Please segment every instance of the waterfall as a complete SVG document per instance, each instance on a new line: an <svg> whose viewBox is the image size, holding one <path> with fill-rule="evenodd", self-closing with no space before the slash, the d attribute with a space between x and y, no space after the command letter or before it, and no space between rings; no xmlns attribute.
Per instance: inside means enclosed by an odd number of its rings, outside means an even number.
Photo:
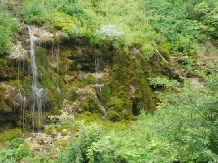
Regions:
<svg viewBox="0 0 218 163"><path fill-rule="evenodd" d="M99 78L101 70L102 58L96 57L95 58L95 71L96 85L96 86L94 87L99 88L100 93L102 88L100 87L102 87L99 81Z"/></svg>
<svg viewBox="0 0 218 163"><path fill-rule="evenodd" d="M38 73L37 68L35 57L35 44L32 32L29 26L28 25L28 29L30 40L30 58L31 62L32 76L32 88L33 100L34 100L32 108L32 123L33 133L35 133L35 125L37 119L38 121L38 125L40 129L42 127L41 120L42 115L42 111L43 99L42 101L43 95L43 89L38 87L37 81L38 77ZM37 118L35 118L35 114L37 114Z"/></svg>
<svg viewBox="0 0 218 163"><path fill-rule="evenodd" d="M18 89L18 94L20 105L20 107L21 111L20 109L21 115L22 129L23 133L25 130L25 125L26 127L25 121L25 117L26 119L25 114L25 105L26 101L25 92L23 97L23 94L22 96L20 89Z"/></svg>
<svg viewBox="0 0 218 163"><path fill-rule="evenodd" d="M23 55L19 56L17 59L18 71L17 75L18 73L17 81L18 79L18 95L20 107L20 115L21 119L20 119L23 133L25 130L25 125L26 127L25 121L26 123L25 119L26 121L25 112L25 106L26 102L25 91L23 95L22 94L20 88L20 73L21 69L24 71L24 59ZM18 54L21 54L21 53L18 47L17 50L16 48ZM22 61L23 63L23 65L22 65L21 64ZM21 66L23 66L22 68Z"/></svg>
<svg viewBox="0 0 218 163"><path fill-rule="evenodd" d="M95 72L97 73L101 71L101 65L102 59L98 57L95 57Z"/></svg>
<svg viewBox="0 0 218 163"><path fill-rule="evenodd" d="M59 85L59 81L58 77L59 71L59 60L60 50L59 45L52 47L54 52L52 52L52 61L55 53L56 62L57 68L56 74L57 73L56 85L56 89L58 93L58 101L60 105L61 99L61 93L62 93L60 88Z"/></svg>
<svg viewBox="0 0 218 163"><path fill-rule="evenodd" d="M98 91L99 96L98 97L100 103L101 103L102 95L102 86L104 86L99 79L100 78L102 77L102 58L100 57L95 57L95 64L94 62L95 68L95 73L94 78L95 76L96 82L95 86L97 93ZM106 109L102 106L101 105L101 110L104 117L106 118L107 114L107 113Z"/></svg>

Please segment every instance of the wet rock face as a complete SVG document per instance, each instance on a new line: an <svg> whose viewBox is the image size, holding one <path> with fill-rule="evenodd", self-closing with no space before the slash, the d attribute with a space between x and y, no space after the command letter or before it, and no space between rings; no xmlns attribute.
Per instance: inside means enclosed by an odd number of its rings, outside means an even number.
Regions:
<svg viewBox="0 0 218 163"><path fill-rule="evenodd" d="M0 86L0 130L2 130L5 128L13 128L17 126L18 125L19 117L20 116L19 113L20 104L19 97L18 93L17 93L15 88L10 86L3 83L1 83Z"/></svg>
<svg viewBox="0 0 218 163"><path fill-rule="evenodd" d="M85 111L92 112L92 113L97 112L101 113L103 114L105 110L104 106L102 106L97 96L96 90L95 89L95 85L88 85L82 88L79 88L75 90L75 95L74 93L75 99L71 106L67 105L66 105L64 109L66 111L70 113L75 113L73 114L81 113Z"/></svg>
<svg viewBox="0 0 218 163"><path fill-rule="evenodd" d="M63 33L59 31L51 31L48 26L37 27L35 26L29 26L32 32L33 38L35 42L35 53L37 69L37 85L44 90L43 103L44 117L51 114L57 114L60 109L76 114L86 112L99 113L99 116L115 121L134 118L134 115L138 115L141 108L145 108L147 112L153 112L155 109L155 98L154 94L148 85L147 78L153 77L157 74L171 75L169 68L166 64L162 64L160 57L155 56L148 62L138 48L133 48L128 56L124 53L122 48L118 49L113 49L110 44L106 44L101 47L94 47L89 44L89 38L78 38L69 40L65 38ZM0 88L2 95L0 99L1 104L0 109L1 114L0 123L17 127L23 126L25 121L26 128L31 129L31 113L33 100L32 87L32 76L33 72L31 68L30 51L30 39L28 33L27 27L23 25L23 30L19 41L15 42L10 54L6 58L0 58L0 83L6 82L8 86ZM17 117L11 122L6 120L9 115Z"/></svg>

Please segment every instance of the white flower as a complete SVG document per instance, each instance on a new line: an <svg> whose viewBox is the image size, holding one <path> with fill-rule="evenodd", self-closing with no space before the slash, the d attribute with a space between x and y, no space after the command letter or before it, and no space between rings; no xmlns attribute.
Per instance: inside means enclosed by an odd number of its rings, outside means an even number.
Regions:
<svg viewBox="0 0 218 163"><path fill-rule="evenodd" d="M106 37L107 38L112 41L123 35L124 33L122 30L118 29L116 25L112 25L108 24L110 25L105 25L100 28L100 30L96 30L96 35L102 35Z"/></svg>

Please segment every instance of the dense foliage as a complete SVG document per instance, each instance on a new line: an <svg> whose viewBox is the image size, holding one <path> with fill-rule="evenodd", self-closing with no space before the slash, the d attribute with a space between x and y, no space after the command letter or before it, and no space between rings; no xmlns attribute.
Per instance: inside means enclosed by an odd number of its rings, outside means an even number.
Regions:
<svg viewBox="0 0 218 163"><path fill-rule="evenodd" d="M215 162L218 160L217 145L217 105L217 84L218 75L210 75L205 77L205 83L203 88L194 88L190 89L190 82L186 80L185 86L177 89L177 93L164 93L164 96L161 98L163 101L158 108L154 115L146 115L142 112L137 122L134 122L128 129L120 130L114 130L107 132L95 125L87 127L82 127L79 138L77 139L72 139L68 146L67 151L60 161L65 162L87 162L91 163L110 162L120 162L124 163L145 162Z"/></svg>
<svg viewBox="0 0 218 163"><path fill-rule="evenodd" d="M127 127L123 128L118 128L107 130L102 125L94 123L90 125L73 119L62 119L60 123L48 125L47 130L54 128L60 130L63 128L72 128L72 131L76 129L78 130L77 136L72 136L69 140L66 149L62 151L58 158L49 158L50 162L60 162L67 163L74 162L81 163L85 162L92 163L103 163L114 162L114 163L155 162L218 162L218 156L217 150L218 143L217 130L218 108L218 89L217 91L218 76L216 70L210 74L206 71L197 72L204 81L202 85L194 86L190 86L190 81L186 79L182 85L178 86L178 82L162 80L158 79L158 85L162 84L170 89L174 89L174 93L164 92L166 93L157 92L162 100L158 107L158 110L152 115L147 115L142 111L139 119ZM2 148L0 151L0 161L15 162L22 160L27 160L30 162L47 162L48 160L45 156L40 158L30 158L32 153L28 146L24 143L22 139L13 139L10 143L8 148ZM155 80L151 82L157 83ZM56 118L52 116L51 119Z"/></svg>
<svg viewBox="0 0 218 163"><path fill-rule="evenodd" d="M39 24L46 23L50 24L53 28L61 29L67 33L69 37L90 37L90 43L93 45L111 44L117 48L122 45L127 53L129 52L129 48L135 47L140 48L147 58L153 54L153 46L164 44L166 48L176 51L193 54L197 51L196 41L202 41L211 36L213 37L217 37L217 6L215 0L201 2L200 0L193 0L185 2L181 0L177 1L166 1L168 0L156 1L151 0L143 1L127 1L123 0L118 2L109 0L101 1L72 1L66 0L60 1L56 0L48 1L41 1L37 0L31 1L27 0L23 0L22 3L21 17L28 23L35 23Z"/></svg>
<svg viewBox="0 0 218 163"><path fill-rule="evenodd" d="M94 123L90 125L74 119L62 119L57 116L50 116L51 120L55 121L44 128L49 135L53 129L60 132L67 128L72 136L67 143L66 149L62 150L58 158L56 158L58 151L54 157L48 159L45 153L45 157L32 158L33 153L28 145L21 139L13 139L8 146L0 148L0 162L21 162L26 160L30 162L96 163L134 163L157 162L218 162L218 79L217 66L212 70L199 64L194 66L202 66L202 70L195 70L191 67L196 63L190 59L184 66L188 67L193 74L203 81L199 84L193 86L188 79L179 76L181 83L177 81L159 77L147 79L155 90L161 87L164 92L156 92L160 100L157 109L153 115L146 115L143 110L137 120L131 123L128 127L108 129L98 123ZM122 0L118 1L112 0L51 0L47 1L41 0L23 0L20 2L19 19L28 24L35 24L40 26L46 24L50 26L50 32L57 30L62 30L65 34L66 38L73 39L80 37L88 38L90 46L98 47L105 46L118 49L117 51L124 53L129 54L131 49L140 50L147 59L154 54L154 50L159 53L159 57L165 57L164 60L167 64L170 58L169 53L178 52L184 53L179 56L182 62L197 51L197 42L202 42L211 39L214 45L218 45L218 5L216 0L191 0L187 1L179 0ZM14 37L19 30L18 21L11 16L6 8L0 3L0 55L9 52ZM114 62L112 71L120 71L118 78L122 78L126 80L125 74L121 71L127 67L124 63L125 55L118 63ZM124 106L121 98L116 97L111 106L123 109ZM42 56L41 58L48 65L44 57L44 52L41 52ZM125 95L121 93L122 98L129 99ZM84 103L84 107L88 107L88 103ZM105 117L110 119L110 113ZM141 78L145 76L138 73ZM92 118L97 119L93 113ZM130 85L124 85L125 89ZM2 140L7 137L4 134ZM66 136L69 133L63 132ZM81 68L78 63L77 68ZM113 112L110 106L111 110L107 113ZM146 79L140 81L148 81ZM52 86L52 84L45 83ZM57 118L59 123L56 122Z"/></svg>
<svg viewBox="0 0 218 163"><path fill-rule="evenodd" d="M12 38L16 35L19 30L18 21L12 18L12 17L9 11L5 9L2 3L0 3L0 55L9 51L12 45Z"/></svg>
<svg viewBox="0 0 218 163"><path fill-rule="evenodd" d="M90 0L83 1L59 0L44 1L40 0L35 0L31 1L27 0L22 0L19 8L20 19L29 24L39 24L37 25L49 24L52 31L54 28L63 30L70 38L83 37L89 37L91 45L100 45L104 44L111 45L117 48L122 46L127 54L129 53L129 49L133 47L140 48L147 58L153 54L153 46L164 44L166 49L171 49L171 51L177 51L191 54L195 53L197 49L196 45L196 41L202 41L210 37L215 38L218 36L217 31L218 27L217 22L217 13L218 15L217 2L214 0L209 0L205 1L197 0L192 0L185 2L182 0L174 1L162 0L157 2L152 0L141 1L141 0L127 2L124 0L118 2L109 0L94 1ZM2 30L1 37L6 39L1 39L1 54L9 50L12 35L17 32L17 26L16 21L12 20L11 17L1 4L0 9L2 18L0 23Z"/></svg>

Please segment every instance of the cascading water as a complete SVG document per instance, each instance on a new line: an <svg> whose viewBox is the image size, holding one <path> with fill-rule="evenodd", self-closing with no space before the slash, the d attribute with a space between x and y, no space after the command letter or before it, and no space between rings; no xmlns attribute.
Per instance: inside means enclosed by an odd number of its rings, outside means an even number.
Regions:
<svg viewBox="0 0 218 163"><path fill-rule="evenodd" d="M95 71L96 85L96 86L94 87L99 88L100 93L102 88L100 87L102 87L99 81L99 77L101 70L102 58L96 57L95 58Z"/></svg>
<svg viewBox="0 0 218 163"><path fill-rule="evenodd" d="M18 93L19 100L20 106L21 118L22 126L22 130L24 133L25 129L25 124L26 126L25 121L26 117L25 116L25 105L26 101L25 92L24 95L22 95L20 90L19 88Z"/></svg>
<svg viewBox="0 0 218 163"><path fill-rule="evenodd" d="M57 69L56 74L57 72L57 77L59 73L59 58L60 50L59 45L54 45L54 42L52 45L52 62L56 64ZM53 82L55 85L56 83L56 89L58 93L58 101L60 104L62 96L60 95L62 94L61 89L59 86L58 76L55 81L54 79Z"/></svg>
<svg viewBox="0 0 218 163"><path fill-rule="evenodd" d="M56 62L57 66L57 74L59 74L59 55L60 53L59 46L58 44L55 52L56 56L56 58L57 64ZM59 95L59 102L61 99L60 100L61 97L61 90L59 86L58 79L57 80L57 91Z"/></svg>
<svg viewBox="0 0 218 163"><path fill-rule="evenodd" d="M43 95L43 89L38 87L37 81L38 77L38 73L37 68L35 57L35 44L32 32L29 26L28 25L28 29L30 40L30 56L32 72L32 88L33 100L34 100L32 108L32 123L33 133L35 133L35 124L38 119L38 127L39 129L42 127L42 123L41 121L42 117L42 113L43 99L42 101ZM37 116L34 115L37 114ZM36 117L38 118L35 118Z"/></svg>
<svg viewBox="0 0 218 163"><path fill-rule="evenodd" d="M25 93L24 91L23 96L21 91L22 90L18 89L18 95L20 107L20 115L21 119L20 120L22 125L20 126L22 126L22 130L23 132L25 131L26 121L25 122L26 118L25 112L25 108L26 100ZM17 59L18 71L18 79L17 77L18 82L18 86L20 89L20 73L21 67L23 71L24 69L24 58L22 54L21 57L20 55ZM19 48L16 49L18 54L21 54ZM20 64L23 63L22 65Z"/></svg>
<svg viewBox="0 0 218 163"><path fill-rule="evenodd" d="M95 57L95 76L94 74L96 81L95 88L99 90L98 93L99 91L99 102L101 102L102 93L102 89L103 83L102 85L99 79L100 77L101 79L102 73L102 58L100 57ZM102 113L105 118L106 118L107 113L105 108L104 107L100 110L102 110Z"/></svg>

